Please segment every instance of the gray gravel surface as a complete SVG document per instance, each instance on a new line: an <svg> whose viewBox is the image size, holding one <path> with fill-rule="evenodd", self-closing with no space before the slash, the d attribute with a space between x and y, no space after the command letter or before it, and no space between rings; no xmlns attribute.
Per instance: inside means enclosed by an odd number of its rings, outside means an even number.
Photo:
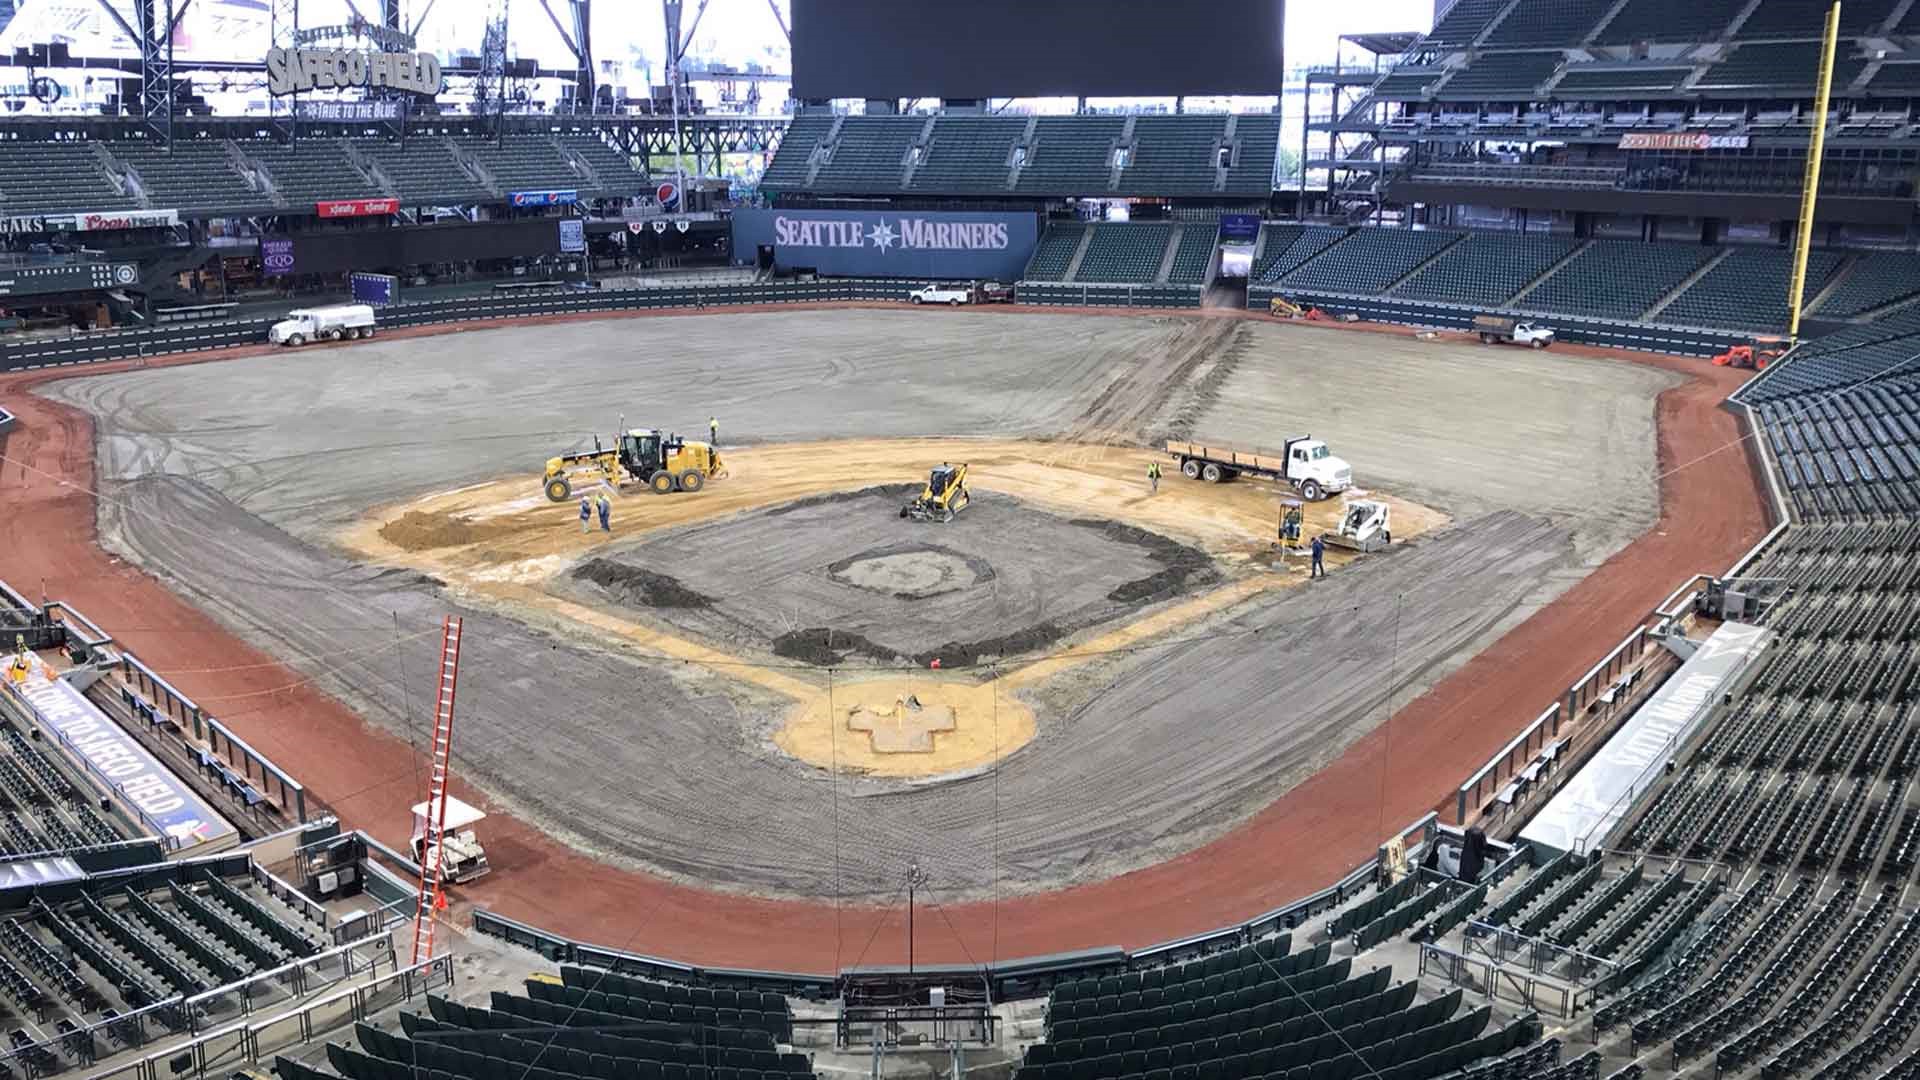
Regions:
<svg viewBox="0 0 1920 1080"><path fill-rule="evenodd" d="M804 895L890 895L906 862L920 858L946 895L1032 890L1109 876L1189 848L1243 819L1381 720L1390 681L1403 701L1583 573L1582 567L1645 526L1654 509L1652 396L1668 377L1610 362L1289 327L1235 329L1151 317L823 311L607 321L493 330L71 380L46 390L98 416L103 483L126 507L102 504L104 542L174 583L250 640L286 656L378 726L408 730L403 661L418 718L445 599L431 581L356 565L325 547L332 530L370 505L535 467L567 438L626 419L698 433L717 412L724 442L896 434L1008 435L1160 429L1256 443L1303 426L1331 439L1362 479L1453 511L1457 524L1315 584L1248 604L1169 644L1075 668L1032 692L1041 734L993 776L865 797L774 751L767 738L784 700L686 664L661 665L492 611L472 611L461 697L467 733L458 767L498 803L589 852L719 887ZM411 640L354 660L295 659L394 638L395 615ZM1401 602L1398 664L1388 659L1396 595Z"/></svg>

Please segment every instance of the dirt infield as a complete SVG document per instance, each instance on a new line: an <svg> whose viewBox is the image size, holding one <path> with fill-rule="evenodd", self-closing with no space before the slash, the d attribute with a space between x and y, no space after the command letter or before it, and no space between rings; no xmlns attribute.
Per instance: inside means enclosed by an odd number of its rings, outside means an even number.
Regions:
<svg viewBox="0 0 1920 1080"><path fill-rule="evenodd" d="M926 961L964 962L1110 944L1140 945L1245 917L1323 885L1369 852L1383 830L1418 817L1577 675L1612 638L1688 572L1724 566L1763 532L1765 512L1743 452L1722 450L1740 436L1734 418L1717 406L1741 376L1692 361L1634 357L1634 362L1691 376L1659 397L1659 463L1687 466L1662 479L1659 523L1548 607L1529 618L1321 770L1229 834L1175 859L1104 882L996 903L936 904L941 917L921 919L916 953ZM0 526L0 573L22 588L73 602L192 694L222 698L218 712L331 801L349 820L393 840L416 791L407 743L373 730L273 658L254 651L153 580L109 559L94 546L92 426L79 411L16 392L30 379L0 380L0 392L21 421L0 468L0 498L13 511ZM871 907L749 899L685 887L595 863L509 817L489 821L488 850L503 871L469 892L469 899L514 917L591 940L700 962L807 970L901 959L904 911Z"/></svg>

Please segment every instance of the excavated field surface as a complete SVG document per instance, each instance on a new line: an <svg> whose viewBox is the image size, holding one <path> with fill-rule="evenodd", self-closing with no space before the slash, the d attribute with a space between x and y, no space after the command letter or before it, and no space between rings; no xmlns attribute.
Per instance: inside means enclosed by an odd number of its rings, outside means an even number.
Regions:
<svg viewBox="0 0 1920 1080"><path fill-rule="evenodd" d="M919 859L943 898L1019 893L1102 879L1185 852L1246 819L1649 525L1655 513L1653 396L1675 377L1651 369L1567 356L1209 319L908 311L803 311L509 328L69 380L42 389L96 416L102 543L157 575L383 730L419 737L443 612L468 617L458 770L491 804L598 858L720 888L806 897L891 898L907 861ZM1074 666L1018 691L1040 720L1037 737L987 776L863 798L773 749L769 736L791 700L716 666L665 660L493 597L452 596L432 576L363 564L333 542L366 509L521 471L532 488L540 460L625 420L698 433L717 414L723 443L920 435L1025 436L1136 446L1166 433L1266 444L1300 428L1329 439L1362 480L1451 512L1453 526L1342 569L1314 587L1266 592L1176 634ZM707 580L697 548L671 549L640 575L602 568L624 597L678 618L743 601ZM1160 569L1123 542L1135 568L1109 576L1101 593ZM241 726L272 698L208 703ZM828 565L863 550L885 517L862 523ZM806 659L781 676L823 682ZM931 542L967 555L994 561L937 533ZM784 556L776 530L756 560ZM1124 502L1087 510L1126 521ZM623 499L622 522L646 510Z"/></svg>
<svg viewBox="0 0 1920 1080"><path fill-rule="evenodd" d="M1028 653L1090 627L1218 581L1206 553L1142 529L1109 520L1062 518L1000 495L979 491L968 508L950 523L921 523L896 516L907 490L891 485L648 536L612 554L592 558L555 580L563 594L661 621L709 641L818 665L844 665L854 658L963 666Z"/></svg>

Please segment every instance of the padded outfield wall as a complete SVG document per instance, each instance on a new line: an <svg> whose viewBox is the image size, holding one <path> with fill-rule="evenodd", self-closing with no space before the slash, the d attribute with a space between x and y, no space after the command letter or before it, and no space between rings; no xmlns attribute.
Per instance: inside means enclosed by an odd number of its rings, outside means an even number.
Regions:
<svg viewBox="0 0 1920 1080"><path fill-rule="evenodd" d="M1039 237L1039 218L1035 213L742 209L732 214L732 251L737 262L752 266L763 248L772 249L775 263L782 268L812 269L825 276L933 279L993 279L1012 282L1021 276Z"/></svg>

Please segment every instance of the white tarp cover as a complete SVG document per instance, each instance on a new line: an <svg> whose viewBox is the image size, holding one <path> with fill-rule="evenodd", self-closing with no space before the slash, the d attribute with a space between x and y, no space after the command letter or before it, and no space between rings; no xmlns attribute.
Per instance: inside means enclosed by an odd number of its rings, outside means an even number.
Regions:
<svg viewBox="0 0 1920 1080"><path fill-rule="evenodd" d="M1692 732L1728 684L1765 646L1772 632L1749 623L1724 622L1565 785L1520 833L1518 838L1556 851L1602 847L1631 806L1634 798Z"/></svg>

